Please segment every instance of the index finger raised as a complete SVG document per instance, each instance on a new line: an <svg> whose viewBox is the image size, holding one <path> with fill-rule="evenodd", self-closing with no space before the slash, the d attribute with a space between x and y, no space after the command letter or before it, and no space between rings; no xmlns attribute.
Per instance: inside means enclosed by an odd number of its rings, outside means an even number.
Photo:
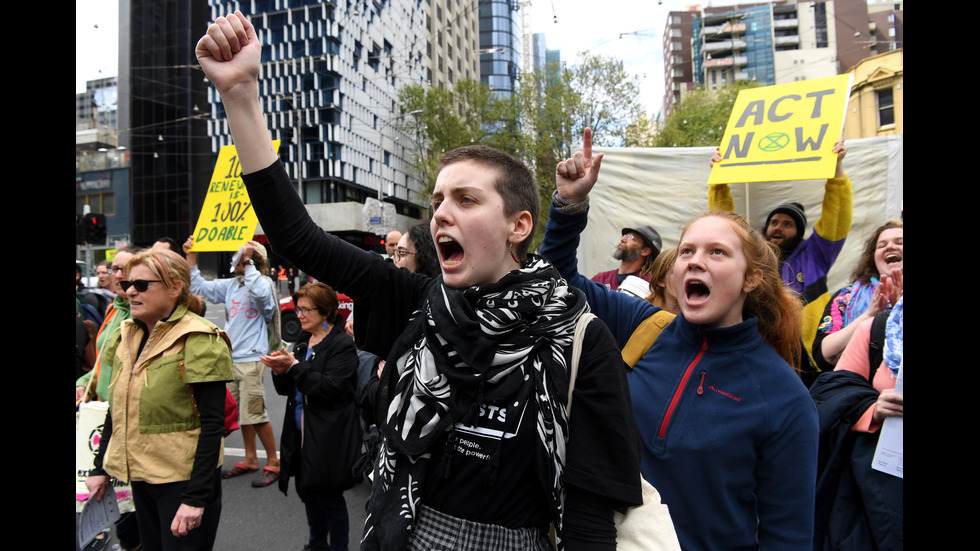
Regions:
<svg viewBox="0 0 980 551"><path fill-rule="evenodd" d="M591 129L587 127L583 132L583 154L587 160L592 160L592 133Z"/></svg>

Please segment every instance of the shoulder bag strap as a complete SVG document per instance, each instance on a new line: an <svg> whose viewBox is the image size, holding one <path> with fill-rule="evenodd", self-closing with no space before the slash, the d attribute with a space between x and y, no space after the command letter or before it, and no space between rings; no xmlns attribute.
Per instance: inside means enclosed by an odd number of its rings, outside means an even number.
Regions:
<svg viewBox="0 0 980 551"><path fill-rule="evenodd" d="M623 359L630 371L653 345L661 332L677 316L665 310L660 310L647 318L634 330L622 351Z"/></svg>
<svg viewBox="0 0 980 551"><path fill-rule="evenodd" d="M581 315L577 321L574 334L571 363L569 367L569 376L568 395L566 409L566 416L570 418L573 393L578 370L578 366L581 355L584 338L587 325L596 317L594 314L587 312Z"/></svg>

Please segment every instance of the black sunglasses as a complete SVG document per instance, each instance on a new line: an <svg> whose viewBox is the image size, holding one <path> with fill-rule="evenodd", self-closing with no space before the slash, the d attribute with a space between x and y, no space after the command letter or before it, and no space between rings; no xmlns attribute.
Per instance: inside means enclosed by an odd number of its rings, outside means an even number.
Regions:
<svg viewBox="0 0 980 551"><path fill-rule="evenodd" d="M143 280L125 281L119 281L119 285L125 293L132 286L139 292L146 292L150 283L157 282L162 282L162 280Z"/></svg>

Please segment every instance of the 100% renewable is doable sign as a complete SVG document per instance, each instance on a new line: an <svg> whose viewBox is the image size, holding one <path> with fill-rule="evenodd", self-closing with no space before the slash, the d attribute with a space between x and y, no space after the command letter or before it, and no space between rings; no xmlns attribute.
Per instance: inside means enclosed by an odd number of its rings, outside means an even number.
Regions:
<svg viewBox="0 0 980 551"><path fill-rule="evenodd" d="M235 147L231 144L221 148L198 221L193 234L194 239L193 252L211 251L234 251L253 238L258 221L241 177L241 168ZM277 153L281 141L273 140L273 147Z"/></svg>

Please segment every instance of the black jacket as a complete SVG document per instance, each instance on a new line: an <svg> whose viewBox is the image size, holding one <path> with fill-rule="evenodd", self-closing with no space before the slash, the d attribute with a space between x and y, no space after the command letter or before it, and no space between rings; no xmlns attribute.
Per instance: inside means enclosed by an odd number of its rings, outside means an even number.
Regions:
<svg viewBox="0 0 980 551"><path fill-rule="evenodd" d="M361 429L354 402L357 374L358 359L353 341L345 332L341 324L336 324L331 332L319 343L313 347L313 356L307 361L302 360L283 375L273 375L273 382L278 394L288 397L281 439L281 463L279 485L281 491L286 494L289 476L297 476L296 486L313 491L343 491L353 486L352 466L360 453ZM303 415L303 434L296 427L295 414L297 406L295 392L296 388L302 393L304 406ZM307 342L298 343L294 352L297 359L306 358Z"/></svg>
<svg viewBox="0 0 980 551"><path fill-rule="evenodd" d="M877 399L879 393L864 377L851 371L841 370L821 374L810 390L820 421L820 441L816 495L814 551L903 549L903 479L874 470L871 466L878 439L878 433L853 432L850 428Z"/></svg>

